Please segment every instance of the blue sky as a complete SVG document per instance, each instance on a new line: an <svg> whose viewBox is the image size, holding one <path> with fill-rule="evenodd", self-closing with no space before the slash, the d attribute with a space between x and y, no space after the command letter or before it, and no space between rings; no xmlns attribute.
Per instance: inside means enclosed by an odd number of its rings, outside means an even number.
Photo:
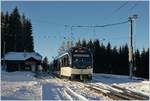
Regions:
<svg viewBox="0 0 150 101"><path fill-rule="evenodd" d="M128 16L130 16L134 14L138 14L140 16L139 17L136 21L136 27L134 35L134 43L135 48L142 50L142 48L148 48L149 46L149 33L148 29L149 23L149 16L148 12L149 8L148 1L138 1L140 2L132 1L128 1L128 3L119 10L117 10L114 14L114 11L127 1L96 1L94 2L90 1L86 2L76 1L77 2L71 1L36 1L4 1L1 4L1 10L4 12L9 11L7 12L11 12L17 5L19 11L22 15L23 13L31 20L33 27L34 44L35 50L44 56L47 56L51 61L52 57L57 55L57 50L64 39L64 37L67 37L70 32L70 28L68 27L63 26L66 25L101 25L113 23L120 22L128 20ZM96 38L100 40L104 38L105 39L104 44L111 42L112 46L116 46L118 47L123 44L128 43L128 23L120 25L102 28L95 28L95 33L93 29L94 28L73 28L72 32L73 34L74 41L78 40L79 39L94 39Z"/></svg>

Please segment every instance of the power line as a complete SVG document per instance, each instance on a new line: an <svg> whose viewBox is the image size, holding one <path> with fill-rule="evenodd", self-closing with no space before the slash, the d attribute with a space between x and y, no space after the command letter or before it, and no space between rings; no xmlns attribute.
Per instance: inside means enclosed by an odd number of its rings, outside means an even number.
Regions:
<svg viewBox="0 0 150 101"><path fill-rule="evenodd" d="M111 15L115 14L117 12L126 5L127 5L129 1L127 1L124 3L113 11Z"/></svg>
<svg viewBox="0 0 150 101"><path fill-rule="evenodd" d="M83 28L83 27L86 28L94 28L94 31L93 31L95 35L95 28L100 27L104 28L105 27L114 26L123 24L128 23L128 19L127 21L119 22L118 23L106 24L98 26L99 25L95 26L97 25L94 26L84 25L85 26L81 25L76 26L72 25L74 26L65 25L65 27L70 27L71 29L71 35L70 33L71 36L69 37L72 37L72 31L74 27Z"/></svg>
<svg viewBox="0 0 150 101"><path fill-rule="evenodd" d="M71 26L72 28L75 27L94 27L92 28L99 27L105 27L114 26L122 24L128 23L128 21L123 21L125 22L121 22L109 24L100 25L92 26L86 26L88 25L84 26L80 25L76 26Z"/></svg>
<svg viewBox="0 0 150 101"><path fill-rule="evenodd" d="M138 4L138 2L137 2L130 8L131 12Z"/></svg>
<svg viewBox="0 0 150 101"><path fill-rule="evenodd" d="M125 2L120 6L113 11L108 17L107 19L108 19L113 16L113 15L119 11L126 5L130 2L128 1Z"/></svg>
<svg viewBox="0 0 150 101"><path fill-rule="evenodd" d="M118 25L126 23L128 23L128 21L124 21L124 22L115 23L111 24L108 24L100 26L94 26L97 27L105 27Z"/></svg>

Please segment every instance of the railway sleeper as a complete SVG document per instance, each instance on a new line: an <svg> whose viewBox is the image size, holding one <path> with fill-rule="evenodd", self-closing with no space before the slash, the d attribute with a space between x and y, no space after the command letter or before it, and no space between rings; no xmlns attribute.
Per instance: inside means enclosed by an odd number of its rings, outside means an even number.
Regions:
<svg viewBox="0 0 150 101"><path fill-rule="evenodd" d="M136 100L136 98L129 96L124 93L118 92L113 92L111 93L125 100Z"/></svg>
<svg viewBox="0 0 150 101"><path fill-rule="evenodd" d="M91 85L86 87L89 87L87 88L93 89L98 93L102 93L104 95L116 100L136 100L137 98L130 96L128 94L120 92L115 91L110 89L109 91L108 89L98 86L92 87ZM103 92L106 91L108 92Z"/></svg>
<svg viewBox="0 0 150 101"><path fill-rule="evenodd" d="M109 96L108 97L113 99L114 100L127 100L129 99L121 96L118 95L120 94L114 94L114 92L110 92L110 91L105 92L105 90L100 88L94 87L87 85L89 86L85 86L88 88L95 91L95 92L99 94L100 93L105 96Z"/></svg>
<svg viewBox="0 0 150 101"><path fill-rule="evenodd" d="M112 85L112 87L119 89L126 93L127 95L135 98L139 100L148 100L150 98L148 96L137 93L127 89L119 87L115 85Z"/></svg>
<svg viewBox="0 0 150 101"><path fill-rule="evenodd" d="M118 95L125 99L134 100L146 100L149 98L145 98L140 96L128 91L125 89L121 88L117 86L118 87L111 86L107 86L106 84L106 87L102 85L95 85L96 87L106 90L111 90L109 91L114 92L114 93L117 97ZM120 91L122 92L116 92L118 91L114 90L114 88L118 90L122 90ZM110 89L105 88L107 87ZM119 88L120 88L121 89L119 89Z"/></svg>

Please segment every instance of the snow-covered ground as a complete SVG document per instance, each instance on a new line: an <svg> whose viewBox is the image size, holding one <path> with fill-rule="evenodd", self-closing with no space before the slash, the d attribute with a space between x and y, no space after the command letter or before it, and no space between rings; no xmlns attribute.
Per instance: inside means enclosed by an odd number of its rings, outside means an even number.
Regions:
<svg viewBox="0 0 150 101"><path fill-rule="evenodd" d="M2 100L109 100L110 98L101 94L96 93L93 91L85 87L83 83L72 81L59 79L51 76L52 75L47 75L46 77L42 78L35 78L34 76L35 74L31 72L6 72L2 71L1 76L1 96ZM112 85L116 84L121 87L132 90L132 91L141 93L145 95L149 95L149 90L150 92L149 85L149 81L141 78L135 78L131 81L128 76L124 76L107 74L94 74L93 76L93 80L90 82L84 84L90 84L88 83L95 84L101 84Z"/></svg>
<svg viewBox="0 0 150 101"><path fill-rule="evenodd" d="M124 87L125 88L133 91L139 93L149 96L150 92L150 88L149 85L150 87L150 82L148 81L141 81L139 82L132 82L120 84L117 86Z"/></svg>
<svg viewBox="0 0 150 101"><path fill-rule="evenodd" d="M107 74L98 73L94 73L93 76L93 82L100 82L108 84L112 84L115 83L119 84L133 82L138 82L146 80L142 78L133 77L132 81L129 77L130 76L121 75Z"/></svg>
<svg viewBox="0 0 150 101"><path fill-rule="evenodd" d="M36 78L34 76L35 74L31 72L20 72L22 71L18 72L20 71L16 72L9 72L1 71L1 80L4 81L13 81L11 82L15 81L13 82L18 81L35 81Z"/></svg>
<svg viewBox="0 0 150 101"><path fill-rule="evenodd" d="M40 100L41 98L42 91L41 93L42 86L36 81L36 80L33 75L34 75L33 73L29 72L10 72L12 73L2 71L1 74L1 99L4 100L33 100L31 99Z"/></svg>

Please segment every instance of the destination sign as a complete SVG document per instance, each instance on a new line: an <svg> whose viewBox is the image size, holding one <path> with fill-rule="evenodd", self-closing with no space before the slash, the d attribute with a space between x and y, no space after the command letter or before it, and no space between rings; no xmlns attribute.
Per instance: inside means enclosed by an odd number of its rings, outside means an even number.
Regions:
<svg viewBox="0 0 150 101"><path fill-rule="evenodd" d="M75 54L72 56L77 57L90 57L89 54Z"/></svg>
<svg viewBox="0 0 150 101"><path fill-rule="evenodd" d="M85 50L75 50L75 53L84 53L88 51Z"/></svg>

